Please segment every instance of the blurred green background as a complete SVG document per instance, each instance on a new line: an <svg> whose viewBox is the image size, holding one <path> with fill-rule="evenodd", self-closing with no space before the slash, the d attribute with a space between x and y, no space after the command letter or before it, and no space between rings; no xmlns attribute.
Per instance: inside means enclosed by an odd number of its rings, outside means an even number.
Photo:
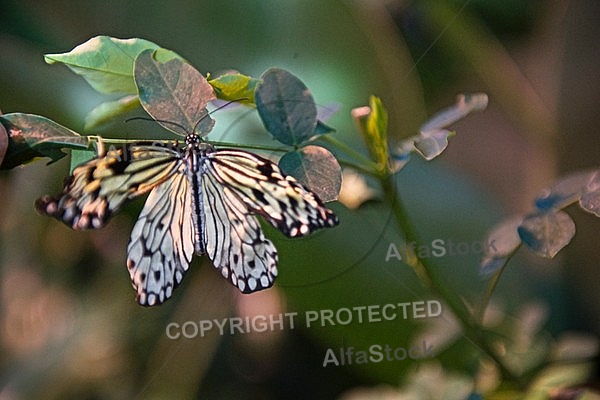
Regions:
<svg viewBox="0 0 600 400"><path fill-rule="evenodd" d="M598 19L600 7L595 1L321 1L63 1L3 1L0 5L0 110L41 114L81 133L85 114L104 99L64 67L45 65L42 54L66 52L95 35L145 38L181 54L203 73L234 69L257 78L268 67L288 68L310 88L318 104L338 103L341 109L327 123L337 129L337 138L364 152L349 111L366 104L371 93L380 96L389 112L391 141L414 134L429 115L453 103L456 93L483 91L491 97L488 109L456 124L457 134L442 157L428 164L414 160L398 174L397 187L424 242L450 238L455 242L480 240L491 226L511 214L531 211L533 198L560 174L600 164ZM331 205L341 220L340 226L306 239L288 241L272 229L265 229L280 252L280 276L274 289L242 297L220 277L205 259L197 258L174 297L159 308L145 309L136 305L125 266L126 244L143 201L136 201L99 232L74 232L58 222L41 217L32 209L34 200L45 193L57 194L68 171L68 159L48 167L41 161L0 175L0 399L209 399L293 399L374 398L351 390L363 386L404 384L420 364L408 360L323 368L326 350L352 346L363 350L372 345L408 346L429 328L428 321L409 319L388 322L274 330L262 334L220 335L214 330L203 338L169 340L164 331L168 323L263 315L426 300L431 299L405 264L385 260L389 243L402 244L386 203L372 202L355 211L336 203ZM554 260L541 260L524 250L510 263L494 298L494 306L515 317L532 300L548 309L546 327L554 336L574 329L597 336L600 331L597 261L600 222L572 207L578 231L571 245ZM478 254L433 260L437 271L452 288L471 300L485 287L477 271ZM436 357L448 370L469 376L480 353L464 339L448 348L439 347ZM159 128L117 121L91 134L135 137L135 131ZM255 115L226 141L261 132ZM444 325L433 337L452 328Z"/></svg>

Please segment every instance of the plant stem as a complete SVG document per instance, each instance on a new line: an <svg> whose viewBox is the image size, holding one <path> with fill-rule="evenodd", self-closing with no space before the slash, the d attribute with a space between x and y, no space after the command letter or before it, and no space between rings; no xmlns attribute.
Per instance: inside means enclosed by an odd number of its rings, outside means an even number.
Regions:
<svg viewBox="0 0 600 400"><path fill-rule="evenodd" d="M513 252L506 257L503 264L494 274L488 281L487 285L482 295L481 301L477 307L476 312L477 321L482 325L484 320L485 312L488 306L492 296L506 266L510 259L518 249L522 246L520 244Z"/></svg>
<svg viewBox="0 0 600 400"><path fill-rule="evenodd" d="M475 345L491 359L498 367L503 377L516 382L516 377L509 371L495 355L495 352L481 335L482 331L481 326L474 320L469 312L463 305L461 300L450 291L443 283L439 281L438 277L432 272L433 268L429 263L428 258L420 259L415 253L414 258L408 258L407 263L414 271L426 288L430 290L433 294L443 299L463 326L463 334L467 340ZM380 179L386 198L391 206L396 222L401 230L405 235L406 244L414 241L418 243L417 236L418 236L411 223L407 212L395 188L394 179L394 175L390 175L385 178Z"/></svg>
<svg viewBox="0 0 600 400"><path fill-rule="evenodd" d="M441 284L435 275L431 273L432 268L427 259L421 259L415 254L415 258L408 258L407 263L415 272L425 286L430 290L445 300L452 310L459 318L462 321L469 321L470 317L465 309L450 291L446 289L445 285ZM411 223L408 215L395 188L394 177L395 176L391 175L381 181L385 195L391 206L396 222L405 236L406 243L414 242L418 242L416 233Z"/></svg>
<svg viewBox="0 0 600 400"><path fill-rule="evenodd" d="M284 153L289 151L289 148L281 147L274 147L265 145L253 144L239 144L231 142L226 142L208 141L206 142L217 146L238 148L256 150L271 152L279 152Z"/></svg>

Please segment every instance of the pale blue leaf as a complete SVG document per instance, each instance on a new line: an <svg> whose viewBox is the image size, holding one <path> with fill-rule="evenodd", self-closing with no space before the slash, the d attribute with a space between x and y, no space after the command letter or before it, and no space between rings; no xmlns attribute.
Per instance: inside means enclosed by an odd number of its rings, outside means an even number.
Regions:
<svg viewBox="0 0 600 400"><path fill-rule="evenodd" d="M482 277L489 277L495 273L507 263L510 257L503 257L497 258L484 256L480 262L480 270L479 272Z"/></svg>
<svg viewBox="0 0 600 400"><path fill-rule="evenodd" d="M455 104L437 113L420 127L420 131L424 132L442 129L447 127L463 118L473 111L479 111L485 109L488 104L488 96L483 93L476 93L472 94L462 94L457 96L457 100Z"/></svg>
<svg viewBox="0 0 600 400"><path fill-rule="evenodd" d="M336 102L332 102L334 103L328 103L327 105L323 106L317 105L317 119L320 121L326 121L339 111L340 107L340 104Z"/></svg>
<svg viewBox="0 0 600 400"><path fill-rule="evenodd" d="M589 192L584 194L581 198L579 203L581 208L586 211L600 217L600 190L595 192Z"/></svg>
<svg viewBox="0 0 600 400"><path fill-rule="evenodd" d="M490 257L499 258L511 255L518 247L521 243L521 238L520 238L517 230L523 220L523 215L518 215L505 220L493 227L487 234L485 238L484 243L488 244L485 249L485 256Z"/></svg>
<svg viewBox="0 0 600 400"><path fill-rule="evenodd" d="M577 172L566 176L560 179L550 188L543 191L541 195L536 198L535 203L536 207L542 211L561 209L579 200L584 192L586 191L589 183L593 181L598 173L598 170L586 170L588 171Z"/></svg>
<svg viewBox="0 0 600 400"><path fill-rule="evenodd" d="M575 224L568 214L560 210L553 212L534 214L525 217L518 229L519 235L524 244L540 256L547 258L552 258L564 247L570 242L575 233Z"/></svg>
<svg viewBox="0 0 600 400"><path fill-rule="evenodd" d="M444 129L440 129L420 133L414 140L414 147L421 156L428 161L432 160L443 152L448 147L448 138L454 135L454 132Z"/></svg>
<svg viewBox="0 0 600 400"><path fill-rule="evenodd" d="M600 173L596 172L586 187L585 192L582 196L579 202L581 208L586 211L600 217Z"/></svg>

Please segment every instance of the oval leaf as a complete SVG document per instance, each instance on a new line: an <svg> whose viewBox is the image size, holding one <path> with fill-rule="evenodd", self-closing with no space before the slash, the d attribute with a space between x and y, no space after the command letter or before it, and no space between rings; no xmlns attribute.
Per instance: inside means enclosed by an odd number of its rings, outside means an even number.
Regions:
<svg viewBox="0 0 600 400"><path fill-rule="evenodd" d="M552 258L564 247L570 242L575 233L575 224L568 214L560 210L555 212L529 215L524 219L518 229L519 235L523 243L539 255L546 258Z"/></svg>
<svg viewBox="0 0 600 400"><path fill-rule="evenodd" d="M135 109L140 106L138 95L128 95L117 100L105 102L99 105L89 112L85 118L84 130L89 130L95 128L112 120L126 113Z"/></svg>
<svg viewBox="0 0 600 400"><path fill-rule="evenodd" d="M164 63L156 59L152 50L146 50L139 55L135 63L134 74L141 104L145 110L163 126L167 129L184 136L194 131L206 135L212 128L214 121L208 115L206 108L207 103L215 98L214 90L204 77L193 66L178 59L172 59ZM172 124L166 123L160 121L168 121Z"/></svg>
<svg viewBox="0 0 600 400"><path fill-rule="evenodd" d="M209 80L208 83L213 86L217 98L222 100L231 101L238 101L247 104L255 104L254 94L259 80L237 73L227 73L229 74L224 74L214 79Z"/></svg>
<svg viewBox="0 0 600 400"><path fill-rule="evenodd" d="M60 159L67 154L60 150L65 148L76 149L87 149L90 143L89 138L82 136L44 117L36 115L20 113L4 114L0 118L0 122L6 130L9 138L9 146L0 169L9 169L32 161L37 158L48 157L54 162Z"/></svg>
<svg viewBox="0 0 600 400"><path fill-rule="evenodd" d="M97 91L103 93L122 93L133 94L137 93L133 78L133 66L135 58L143 51L148 49L157 50L159 46L149 41L141 39L119 39L107 36L95 36L67 53L57 54L48 54L44 56L45 61L50 64L58 62L64 64L87 81Z"/></svg>
<svg viewBox="0 0 600 400"><path fill-rule="evenodd" d="M324 202L333 201L337 199L341 186L341 167L333 155L326 149L322 147L313 145L302 148L301 150L287 153L280 159L279 165L283 172L294 177L318 196Z"/></svg>
<svg viewBox="0 0 600 400"><path fill-rule="evenodd" d="M313 98L307 87L295 76L284 70L274 68L266 71L262 76L262 83L259 84L255 93L255 101L260 116L267 130L279 141L284 144L296 146L305 142L314 136L317 124L317 109Z"/></svg>

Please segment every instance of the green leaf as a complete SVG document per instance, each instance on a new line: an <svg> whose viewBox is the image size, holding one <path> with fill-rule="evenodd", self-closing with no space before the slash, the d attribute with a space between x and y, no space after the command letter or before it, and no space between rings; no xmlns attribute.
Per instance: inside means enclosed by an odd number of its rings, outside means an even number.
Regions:
<svg viewBox="0 0 600 400"><path fill-rule="evenodd" d="M380 99L375 96L370 96L370 105L365 107L355 108L352 112L353 117L357 122L366 144L369 152L373 160L381 170L386 169L388 162L387 128L388 120L388 115Z"/></svg>
<svg viewBox="0 0 600 400"><path fill-rule="evenodd" d="M133 65L137 55L147 49L158 50L159 46L149 41L141 39L119 39L107 36L97 36L76 47L68 53L56 54L48 54L43 57L48 64L63 63L77 74L82 76L96 91L103 93L118 93L133 94L137 93L133 78ZM163 50L161 54L162 59L182 58L171 51Z"/></svg>
<svg viewBox="0 0 600 400"><path fill-rule="evenodd" d="M322 135L329 133L335 132L335 129L318 120L316 125L314 134L315 136Z"/></svg>
<svg viewBox="0 0 600 400"><path fill-rule="evenodd" d="M97 157L97 152L92 149L74 149L71 151L70 170L69 168L70 174L78 166L87 162Z"/></svg>
<svg viewBox="0 0 600 400"><path fill-rule="evenodd" d="M227 73L213 79L208 80L208 83L213 86L217 98L228 101L238 101L245 104L254 104L255 100L254 95L259 80L239 73Z"/></svg>
<svg viewBox="0 0 600 400"><path fill-rule="evenodd" d="M138 90L140 101L144 109L164 127L171 131L184 136L196 130L202 134L208 134L215 122L208 115L206 108L207 103L216 98L212 86L207 81L195 68L179 59L171 59L165 62L158 60L152 50L146 50L140 54L136 60L134 70L135 80ZM170 124L162 121L170 121Z"/></svg>
<svg viewBox="0 0 600 400"><path fill-rule="evenodd" d="M547 258L552 258L564 247L570 242L575 233L575 224L568 214L560 210L553 212L529 215L525 218L518 229L519 235L524 244L540 256Z"/></svg>
<svg viewBox="0 0 600 400"><path fill-rule="evenodd" d="M139 99L137 95L127 95L117 100L105 102L96 107L86 115L84 129L89 130L95 128L139 107L140 103Z"/></svg>
<svg viewBox="0 0 600 400"><path fill-rule="evenodd" d="M53 162L62 158L67 154L60 150L65 148L76 149L87 149L90 144L89 138L81 136L77 133L46 118L36 115L20 113L4 114L0 118L0 122L7 131L9 140L8 149L0 169L9 169L32 161L41 157L49 157Z"/></svg>
<svg viewBox="0 0 600 400"><path fill-rule="evenodd" d="M317 123L317 109L313 98L309 90L297 77L282 69L273 68L266 71L261 77L262 81L258 86L255 93L255 100L257 109L265 127L275 138L283 144L297 146L309 140L315 134Z"/></svg>
<svg viewBox="0 0 600 400"><path fill-rule="evenodd" d="M304 147L300 150L286 153L279 161L279 165L283 172L294 177L318 196L324 202L332 201L336 200L341 188L341 167L333 155L326 149L319 146L312 145Z"/></svg>

